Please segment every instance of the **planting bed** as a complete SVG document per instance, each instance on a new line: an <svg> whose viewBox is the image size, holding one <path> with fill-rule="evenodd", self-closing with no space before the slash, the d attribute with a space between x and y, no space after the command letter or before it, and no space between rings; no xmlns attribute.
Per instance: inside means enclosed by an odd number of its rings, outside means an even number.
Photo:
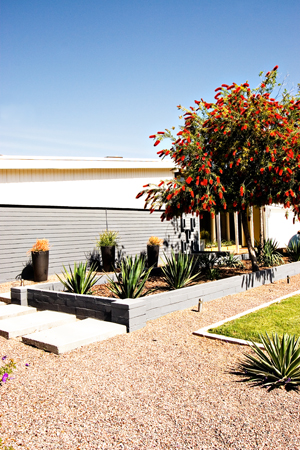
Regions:
<svg viewBox="0 0 300 450"><path fill-rule="evenodd" d="M252 272L250 259L242 261L244 268L237 268L219 267L219 280L236 276L241 275L253 273ZM170 290L161 273L160 275L150 276L148 280L145 285L144 293L152 288L156 288L158 290L146 295L154 295L159 293L163 293ZM106 283L96 284L92 289L94 295L108 297L113 298L117 298L108 288ZM213 281L206 278L205 275L200 275L199 279L191 284L191 286L199 285ZM288 262L288 258L285 258L286 262Z"/></svg>
<svg viewBox="0 0 300 450"><path fill-rule="evenodd" d="M42 309L47 309L75 314L80 317L92 317L126 325L129 332L145 327L147 321L155 319L171 312L188 308L198 304L200 298L205 302L267 284L300 273L300 262L296 262L251 273L245 269L243 274L208 282L204 282L173 291L167 291L163 289L158 293L138 299L118 299L101 295L94 296L73 294L61 291L62 287L61 283L52 283L43 286L11 288L12 303L27 304Z"/></svg>

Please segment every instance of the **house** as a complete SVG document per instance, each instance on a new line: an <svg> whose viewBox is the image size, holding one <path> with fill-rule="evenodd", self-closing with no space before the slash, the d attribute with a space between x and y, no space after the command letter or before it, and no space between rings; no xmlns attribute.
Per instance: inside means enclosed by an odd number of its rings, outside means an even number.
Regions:
<svg viewBox="0 0 300 450"><path fill-rule="evenodd" d="M144 198L136 199L137 193L148 183L158 183L163 179L174 177L172 161L156 159L131 159L119 157L87 158L11 156L0 156L0 282L11 280L20 275L30 258L25 255L39 237L49 239L51 247L49 273L61 272L63 266L95 257L95 241L100 232L106 229L111 229L119 232L119 240L118 255L134 255L144 251L149 237L155 235L164 239L164 250L169 252L171 248L181 248L181 238L186 239L180 221L160 222L161 211L149 214L149 210L144 210ZM193 231L188 237L194 236Z"/></svg>
<svg viewBox="0 0 300 450"><path fill-rule="evenodd" d="M164 251L170 252L171 248L178 250L199 249L200 229L209 231L212 240L217 239L218 231L221 239L234 240L240 245L246 245L238 216L224 213L220 215L220 227L217 219L212 219L209 214L204 214L203 220L190 216L168 222L160 222L161 211L149 214L149 210L144 210L144 198L136 199L137 194L145 184L151 183L158 184L161 180L174 177L174 167L172 161L156 159L132 159L119 157L87 158L11 156L0 156L0 282L9 281L21 275L30 258L25 255L39 237L49 239L51 247L49 273L61 272L62 266L89 259L97 258L95 251L95 241L100 232L106 229L111 229L119 232L118 256L138 254L145 251L148 239L152 234L164 239ZM264 228L265 238L275 238L283 248L300 227L298 223L293 223L292 216L285 220L285 209L275 205L264 207ZM253 215L249 215L249 224L253 242L259 239L260 220L259 211L254 209Z"/></svg>

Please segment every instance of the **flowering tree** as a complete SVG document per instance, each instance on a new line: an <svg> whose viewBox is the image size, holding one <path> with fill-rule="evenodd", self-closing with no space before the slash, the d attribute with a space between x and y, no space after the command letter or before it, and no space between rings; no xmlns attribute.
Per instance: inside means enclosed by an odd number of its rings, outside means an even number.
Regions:
<svg viewBox="0 0 300 450"><path fill-rule="evenodd" d="M258 270L255 253L251 242L247 217L247 208L251 206L261 207L273 203L281 204L286 208L291 208L296 216L300 217L300 85L296 95L292 96L285 90L281 93L281 86L276 80L278 65L270 72L266 73L258 87L251 90L248 83L228 85L224 84L216 89L215 102L195 101L196 107L184 108L179 104L178 108L183 112L184 124L175 137L168 129L151 136L156 147L165 138L172 138L172 147L158 152L160 157L171 156L179 174L175 179L163 181L158 185L146 185L136 198L146 194L145 208L150 207L150 212L166 207L160 218L169 220L184 213L200 215L206 210L212 214L239 211L252 264L253 270ZM270 97L278 89L277 98Z"/></svg>

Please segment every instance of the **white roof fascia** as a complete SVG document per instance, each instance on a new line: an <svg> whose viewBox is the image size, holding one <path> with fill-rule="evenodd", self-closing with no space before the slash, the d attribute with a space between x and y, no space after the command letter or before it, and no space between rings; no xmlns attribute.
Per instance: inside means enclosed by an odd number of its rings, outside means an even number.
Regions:
<svg viewBox="0 0 300 450"><path fill-rule="evenodd" d="M86 169L174 169L174 164L171 160L151 159L137 159L116 157L92 158L84 158L52 157L8 156L0 155L0 169L10 169L14 170L19 169Z"/></svg>

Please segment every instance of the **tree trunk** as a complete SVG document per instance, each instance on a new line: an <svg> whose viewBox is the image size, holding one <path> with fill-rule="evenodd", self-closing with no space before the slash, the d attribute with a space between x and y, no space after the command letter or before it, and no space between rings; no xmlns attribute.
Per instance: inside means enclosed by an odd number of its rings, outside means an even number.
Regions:
<svg viewBox="0 0 300 450"><path fill-rule="evenodd" d="M247 213L246 211L242 211L240 212L241 216L241 219L245 237L252 265L252 272L259 271L259 268L254 248L251 241L251 237L250 235L248 223Z"/></svg>

